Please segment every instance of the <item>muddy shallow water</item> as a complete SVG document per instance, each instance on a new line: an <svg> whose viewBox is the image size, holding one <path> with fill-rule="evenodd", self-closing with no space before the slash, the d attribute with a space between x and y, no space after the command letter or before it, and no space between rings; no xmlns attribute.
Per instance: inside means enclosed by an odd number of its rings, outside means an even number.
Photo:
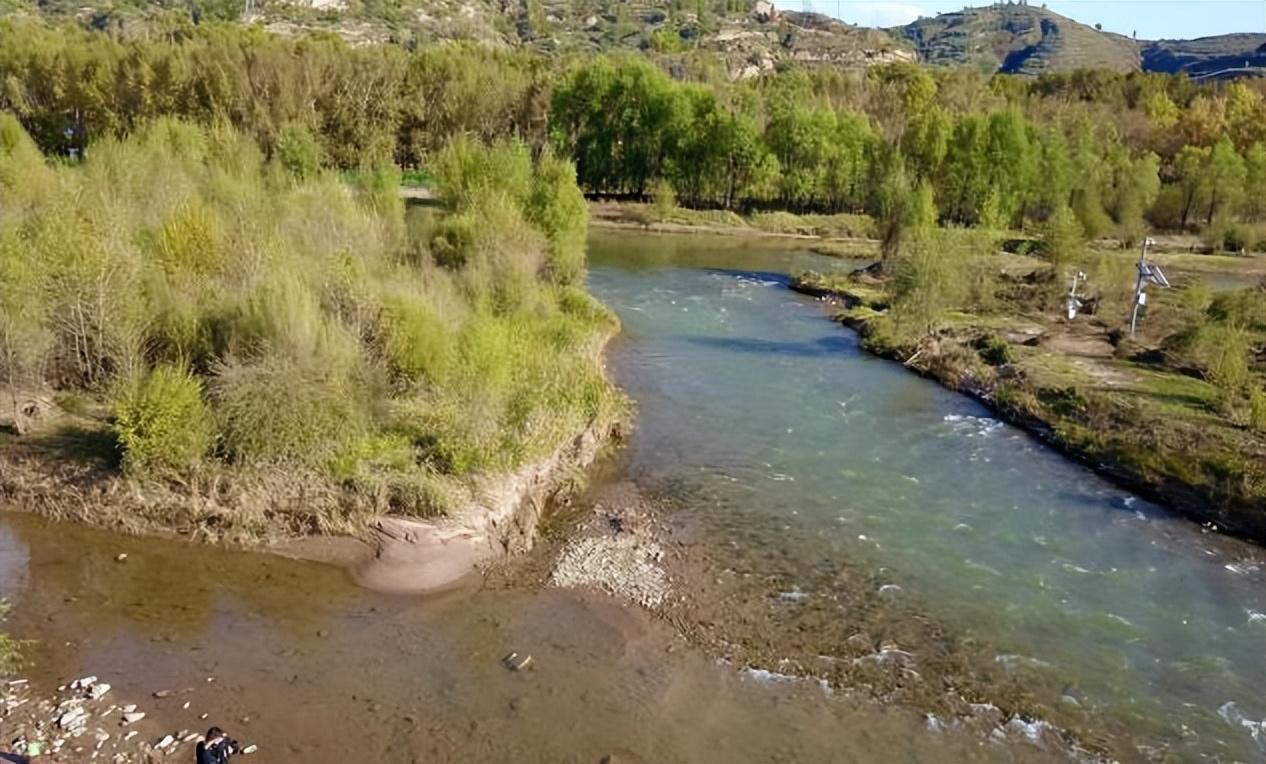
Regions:
<svg viewBox="0 0 1266 764"><path fill-rule="evenodd" d="M945 695L964 693L981 705L1003 698L1080 726L1096 748L1130 761L1152 756L1252 761L1266 759L1266 742L1250 723L1266 717L1266 567L1259 549L1201 531L1129 496L990 418L980 406L859 352L853 335L825 319L817 304L788 292L780 273L840 264L779 243L601 233L592 241L591 288L620 314L625 331L610 352L612 372L638 404L637 429L619 464L662 511L674 571L691 596L661 619L592 594L503 585L514 573L433 598L392 597L360 589L339 569L261 555L128 538L18 515L0 515L0 594L14 605L6 628L36 642L30 679L46 688L87 673L97 674L171 730L218 724L260 748L259 761L556 761L737 762L760 761L981 761L1056 758L1027 740L1029 718L1001 742L979 733L939 729L951 716L924 717ZM512 650L534 656L529 671L509 672L500 659ZM519 564L538 582L555 544ZM193 692L159 700L152 692L187 688ZM831 687L782 674L829 677ZM887 674L871 670L871 661L898 667Z"/></svg>
<svg viewBox="0 0 1266 764"><path fill-rule="evenodd" d="M243 741L260 745L257 760L272 762L325 761L557 761L594 762L613 753L620 762L846 761L872 757L929 761L948 752L964 760L1004 760L1004 750L970 738L928 733L917 714L879 709L826 696L817 684L773 681L727 667L685 645L668 626L603 598L560 591L459 591L432 599L394 598L358 589L341 570L278 558L118 537L91 529L47 524L31 516L0 516L0 581L14 608L8 627L22 637L38 639L31 678L45 688L91 672L112 683L119 702L132 698L167 728L198 728L217 722ZM511 649L533 655L532 667L516 674L499 662ZM153 692L192 690L160 701Z"/></svg>

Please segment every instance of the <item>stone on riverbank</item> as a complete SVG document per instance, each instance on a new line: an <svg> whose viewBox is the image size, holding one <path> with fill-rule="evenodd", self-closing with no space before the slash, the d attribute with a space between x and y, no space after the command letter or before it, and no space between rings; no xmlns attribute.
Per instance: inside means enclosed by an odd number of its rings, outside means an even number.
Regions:
<svg viewBox="0 0 1266 764"><path fill-rule="evenodd" d="M602 502L595 504L595 517L584 530L564 548L550 580L551 585L565 588L592 587L598 588L613 596L637 603L649 609L657 608L666 600L670 588L666 572L660 564L665 553L654 537L649 509L632 485L622 484L610 489Z"/></svg>

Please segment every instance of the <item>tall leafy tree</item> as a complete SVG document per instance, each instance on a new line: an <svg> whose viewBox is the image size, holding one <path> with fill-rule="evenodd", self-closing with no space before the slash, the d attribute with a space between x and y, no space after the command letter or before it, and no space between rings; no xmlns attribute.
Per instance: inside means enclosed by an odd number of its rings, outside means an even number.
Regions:
<svg viewBox="0 0 1266 764"><path fill-rule="evenodd" d="M1266 218L1266 143L1256 143L1246 152L1244 161L1245 169L1245 190L1243 196L1243 216L1249 221L1260 221Z"/></svg>
<svg viewBox="0 0 1266 764"><path fill-rule="evenodd" d="M1215 218L1226 213L1238 204L1244 189L1246 173L1243 159L1239 155L1228 137L1223 136L1215 144L1203 167L1204 183L1208 191L1205 219L1206 224L1212 224Z"/></svg>

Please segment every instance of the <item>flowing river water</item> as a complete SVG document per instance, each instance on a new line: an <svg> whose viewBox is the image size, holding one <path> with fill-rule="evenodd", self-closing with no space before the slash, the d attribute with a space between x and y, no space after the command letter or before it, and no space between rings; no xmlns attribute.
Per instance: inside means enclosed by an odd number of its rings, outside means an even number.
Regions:
<svg viewBox="0 0 1266 764"><path fill-rule="evenodd" d="M14 606L6 627L20 637L34 639L32 681L48 687L93 672L170 724L197 729L202 712L243 740L260 744L262 761L683 761L985 761L1058 759L1077 746L1125 760L1266 761L1266 555L1257 547L1210 533L1127 494L993 418L980 405L861 352L852 333L827 320L818 304L787 290L785 273L833 263L783 244L600 233L591 242L591 289L619 314L625 330L609 352L612 374L637 404L636 429L617 466L660 508L677 584L690 595L661 619L591 594L517 586L472 586L436 598L397 598L360 590L338 569L261 555L128 538L11 515L0 516L0 593ZM533 671L508 672L499 659L512 650L533 655ZM156 689L194 689L164 701L150 698Z"/></svg>

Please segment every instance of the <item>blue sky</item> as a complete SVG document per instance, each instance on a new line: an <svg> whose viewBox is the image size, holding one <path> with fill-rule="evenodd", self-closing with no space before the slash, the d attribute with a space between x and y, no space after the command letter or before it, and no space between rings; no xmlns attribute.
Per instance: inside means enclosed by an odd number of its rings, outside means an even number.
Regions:
<svg viewBox="0 0 1266 764"><path fill-rule="evenodd" d="M1089 25L1102 24L1104 29L1128 36L1135 32L1140 39L1190 38L1234 32L1266 32L1266 0L1045 0L1049 9ZM978 5L987 3L957 0L772 0L777 8L792 10L811 10L832 15L847 21L867 26L892 26L907 23L922 15L930 16L940 12L960 10L966 5ZM1041 5L1043 0L1029 0L1030 4Z"/></svg>

